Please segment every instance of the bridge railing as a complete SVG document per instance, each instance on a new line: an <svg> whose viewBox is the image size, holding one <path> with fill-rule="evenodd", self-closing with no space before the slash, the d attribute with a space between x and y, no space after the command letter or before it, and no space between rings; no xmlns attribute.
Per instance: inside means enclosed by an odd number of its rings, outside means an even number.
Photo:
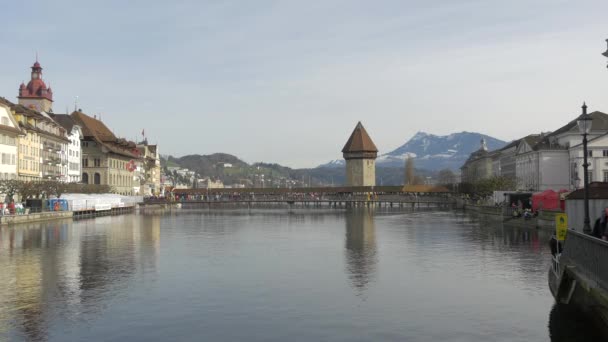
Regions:
<svg viewBox="0 0 608 342"><path fill-rule="evenodd" d="M583 273L585 277L603 289L608 291L608 242L580 232L572 230L568 230L567 236L564 245L563 251L560 258L560 267L563 272L563 267L571 266L575 266L577 270Z"/></svg>

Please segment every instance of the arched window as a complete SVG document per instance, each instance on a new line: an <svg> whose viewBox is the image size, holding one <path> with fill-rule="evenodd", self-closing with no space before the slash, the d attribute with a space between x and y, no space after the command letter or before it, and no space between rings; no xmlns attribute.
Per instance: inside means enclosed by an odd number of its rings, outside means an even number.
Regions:
<svg viewBox="0 0 608 342"><path fill-rule="evenodd" d="M101 177L99 173L95 173L94 176L94 184L101 184Z"/></svg>
<svg viewBox="0 0 608 342"><path fill-rule="evenodd" d="M82 183L87 184L89 183L89 178L87 173L83 173L82 176Z"/></svg>

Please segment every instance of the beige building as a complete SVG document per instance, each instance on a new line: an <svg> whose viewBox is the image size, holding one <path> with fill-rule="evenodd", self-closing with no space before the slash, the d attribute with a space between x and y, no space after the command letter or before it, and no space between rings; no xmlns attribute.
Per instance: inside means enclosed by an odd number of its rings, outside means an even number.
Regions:
<svg viewBox="0 0 608 342"><path fill-rule="evenodd" d="M146 139L143 142L137 145L140 157L138 164L139 177L138 177L141 188L139 193L142 195L160 195L161 191L161 171L160 156L157 145L149 145Z"/></svg>
<svg viewBox="0 0 608 342"><path fill-rule="evenodd" d="M9 101L1 98L0 101L9 107L19 127L23 134L18 137L17 142L17 169L18 179L34 181L41 180L66 180L65 173L67 170L67 152L66 152L68 140L66 134L65 129L47 115L19 104L14 104Z"/></svg>
<svg viewBox="0 0 608 342"><path fill-rule="evenodd" d="M347 142L342 150L344 158L346 161L346 186L375 186L375 161L378 150L361 123L359 121Z"/></svg>
<svg viewBox="0 0 608 342"><path fill-rule="evenodd" d="M75 111L71 115L75 122L82 130L81 153L82 159L81 163L82 173L81 182L87 184L109 185L113 193L125 195L135 195L140 186L139 182L134 173L136 169L136 162L140 157L135 143L116 137L103 122L95 117L91 117L79 111Z"/></svg>

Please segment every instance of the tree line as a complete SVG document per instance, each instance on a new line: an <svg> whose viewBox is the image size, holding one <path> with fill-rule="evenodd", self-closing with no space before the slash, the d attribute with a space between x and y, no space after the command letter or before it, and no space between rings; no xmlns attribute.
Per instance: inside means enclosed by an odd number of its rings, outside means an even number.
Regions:
<svg viewBox="0 0 608 342"><path fill-rule="evenodd" d="M69 193L77 193L90 194L107 193L112 192L113 188L108 185L73 183L67 183L53 180L43 181L6 180L0 180L0 193L5 194L9 202L13 200L15 195L19 195L21 200L32 199L40 199L56 197L59 198L62 194Z"/></svg>

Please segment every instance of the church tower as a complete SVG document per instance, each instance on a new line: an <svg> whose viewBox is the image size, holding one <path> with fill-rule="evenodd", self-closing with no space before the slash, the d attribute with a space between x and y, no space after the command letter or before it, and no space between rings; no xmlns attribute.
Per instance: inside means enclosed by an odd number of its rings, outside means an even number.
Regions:
<svg viewBox="0 0 608 342"><path fill-rule="evenodd" d="M375 186L375 161L378 150L366 131L360 121L358 123L342 150L344 159L346 160L346 186Z"/></svg>
<svg viewBox="0 0 608 342"><path fill-rule="evenodd" d="M38 111L51 112L52 108L53 96L51 88L46 86L46 85L42 79L42 68L39 62L37 60L31 68L31 78L26 87L25 83L20 84L18 99L18 103L27 107Z"/></svg>

